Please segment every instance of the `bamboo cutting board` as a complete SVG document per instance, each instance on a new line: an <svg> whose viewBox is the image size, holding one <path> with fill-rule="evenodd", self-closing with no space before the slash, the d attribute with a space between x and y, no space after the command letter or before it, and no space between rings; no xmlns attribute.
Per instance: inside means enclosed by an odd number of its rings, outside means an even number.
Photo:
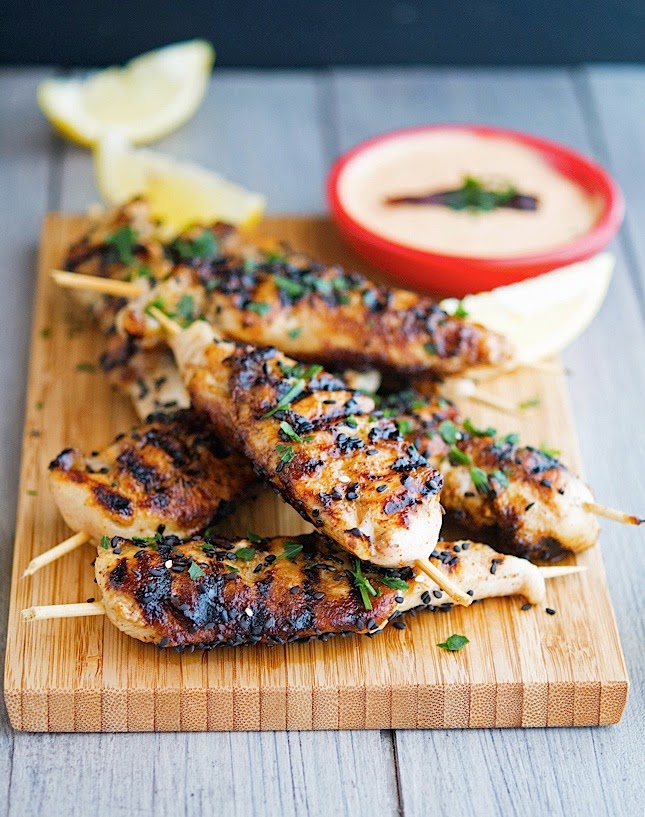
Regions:
<svg viewBox="0 0 645 817"><path fill-rule="evenodd" d="M5 674L5 699L13 727L31 731L133 731L412 728L597 725L617 723L626 703L628 680L598 547L577 557L588 569L585 573L548 582L549 605L558 611L553 617L540 608L521 612L521 598L492 600L446 613L421 613L402 631L389 628L376 638L350 637L268 648L260 646L181 655L138 642L117 631L105 617L24 623L19 611L29 605L78 602L97 595L92 570L93 548L87 545L27 579L20 578L30 559L69 535L48 491L47 464L63 447L100 448L135 419L128 401L110 390L101 374L91 370L101 350L102 335L81 320L69 298L49 281L48 271L62 262L67 244L87 226L85 218L54 214L45 219L33 330ZM498 378L485 388L515 402L540 396L540 405L512 419L463 401L463 412L477 422L496 425L501 432L519 431L525 441L556 447L575 469L580 463L563 375L524 372ZM324 218L267 218L260 233L284 239L317 257L367 272L366 266L348 252ZM268 491L222 526L224 533L294 534L310 529L295 512ZM471 643L459 653L447 653L435 645L454 632L467 635Z"/></svg>

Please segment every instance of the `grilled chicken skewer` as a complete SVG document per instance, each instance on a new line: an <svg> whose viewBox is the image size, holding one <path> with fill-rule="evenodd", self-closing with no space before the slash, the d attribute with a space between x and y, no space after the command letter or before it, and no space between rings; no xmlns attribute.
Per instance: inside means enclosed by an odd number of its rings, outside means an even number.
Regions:
<svg viewBox="0 0 645 817"><path fill-rule="evenodd" d="M439 495L442 483L440 475L410 446L404 442L393 423L385 418L372 422L369 416L374 409L374 401L364 394L347 390L344 383L315 365L307 369L275 350L240 346L215 339L211 327L199 320L183 331L156 309L155 314L174 332L170 339L179 367L196 409L208 415L218 434L249 457L260 474L315 527L359 558L390 567L412 564L416 559L426 559L436 543L441 522Z"/></svg>
<svg viewBox="0 0 645 817"><path fill-rule="evenodd" d="M227 451L216 436L212 427L190 410L182 410L171 416L156 414L145 424L117 437L105 450L86 455L76 449L66 449L50 463L50 486L56 502L67 524L75 531L75 535L60 545L31 561L25 575L31 575L39 568L90 540L98 541L102 536L148 537L162 525L168 533L185 538L206 528L233 511L236 503L252 493L258 482L249 462L238 454Z"/></svg>
<svg viewBox="0 0 645 817"><path fill-rule="evenodd" d="M266 251L243 245L237 233L228 224L192 228L171 241L164 241L150 221L144 201L136 201L115 212L71 248L64 266L77 274L135 280L129 291L137 297L114 315L115 302L108 302L107 326L113 322L126 338L137 338L145 349L165 343L165 337L145 310L151 302L181 319L205 318L223 338L260 346L274 346L300 360L320 362L334 368L341 366L389 370L408 375L424 375L433 379L477 367L495 366L509 361L512 353L505 339L481 326L447 314L431 299L407 291L373 285L361 276L311 261L306 256L285 249ZM102 309L92 297L95 308Z"/></svg>
<svg viewBox="0 0 645 817"><path fill-rule="evenodd" d="M277 644L340 633L378 634L390 621L401 627L399 615L413 608L447 609L453 606L435 582L407 567L397 570L385 569L353 559L322 536L317 533L288 538L230 540L214 536L183 543L174 536L161 537L153 550L117 536L99 550L95 565L97 581L103 595L102 602L89 605L57 605L50 608L31 608L22 612L26 619L106 613L111 622L129 636L164 647L186 649L255 644ZM498 554L486 545L464 541L440 544L447 558L435 559L438 569L468 589L474 600L511 595L523 595L531 605L545 602L545 578L537 567L524 560ZM576 573L576 567L554 569Z"/></svg>
<svg viewBox="0 0 645 817"><path fill-rule="evenodd" d="M375 414L394 414L405 438L416 446L420 454L440 471L444 479L441 502L449 516L480 537L486 531L500 550L530 559L558 560L570 552L580 552L596 544L600 529L596 516L601 515L628 524L641 524L640 518L596 504L589 488L562 463L554 453L529 446L520 447L517 434L498 437L494 428L478 429L468 421L462 421L455 406L441 397L427 398L409 390L389 398Z"/></svg>

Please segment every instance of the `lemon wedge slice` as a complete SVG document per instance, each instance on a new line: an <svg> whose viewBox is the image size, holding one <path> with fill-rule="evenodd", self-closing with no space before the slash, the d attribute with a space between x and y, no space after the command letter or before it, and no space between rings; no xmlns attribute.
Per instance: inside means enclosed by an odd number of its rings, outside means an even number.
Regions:
<svg viewBox="0 0 645 817"><path fill-rule="evenodd" d="M195 222L203 223L219 220L244 227L251 226L259 221L267 204L263 195L251 192L213 172L192 163L179 161L168 155L145 148L132 148L119 132L112 132L99 141L94 150L94 167L98 187L107 204L117 206L136 196L144 196L150 204L152 215L179 230Z"/></svg>
<svg viewBox="0 0 645 817"><path fill-rule="evenodd" d="M101 71L84 80L72 79L52 79L44 81L38 88L37 97L41 110L58 131L70 139L82 145L91 146L110 128L116 128L133 143L146 144L162 137L179 127L195 113L206 92L215 55L211 44L200 39L164 47L144 54L128 62L123 68L113 67Z"/></svg>
<svg viewBox="0 0 645 817"><path fill-rule="evenodd" d="M469 295L460 301L453 299L442 300L441 306L453 315L460 305L467 311L470 319L505 335L514 346L518 363L531 363L558 354L585 330L598 312L608 289L615 263L614 257L609 253L601 253L590 259L517 283L474 295Z"/></svg>

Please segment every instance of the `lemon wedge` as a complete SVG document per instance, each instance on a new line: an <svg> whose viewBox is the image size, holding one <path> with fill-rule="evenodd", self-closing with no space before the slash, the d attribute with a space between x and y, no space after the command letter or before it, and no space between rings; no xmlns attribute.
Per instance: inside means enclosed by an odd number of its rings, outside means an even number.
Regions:
<svg viewBox="0 0 645 817"><path fill-rule="evenodd" d="M590 259L521 282L465 297L461 302L456 299L446 299L440 305L452 315L460 306L468 312L469 319L482 324L492 330L503 333L515 346L518 363L532 363L558 354L585 330L598 312L608 289L615 263L614 257L609 253L601 253Z"/></svg>
<svg viewBox="0 0 645 817"><path fill-rule="evenodd" d="M260 221L267 201L261 194L251 192L213 172L189 162L181 162L166 154L144 148L132 148L119 132L112 132L100 140L94 150L94 168L98 187L107 204L117 206L137 196L144 196L150 204L152 215L179 230L195 222L205 223L220 220L246 228Z"/></svg>
<svg viewBox="0 0 645 817"><path fill-rule="evenodd" d="M116 128L133 143L146 144L162 137L179 127L195 113L206 91L215 54L211 44L200 39L164 47L144 54L128 62L123 68L113 67L101 71L84 80L72 79L52 79L44 81L38 88L37 97L41 110L58 131L70 139L82 145L91 146L110 128Z"/></svg>

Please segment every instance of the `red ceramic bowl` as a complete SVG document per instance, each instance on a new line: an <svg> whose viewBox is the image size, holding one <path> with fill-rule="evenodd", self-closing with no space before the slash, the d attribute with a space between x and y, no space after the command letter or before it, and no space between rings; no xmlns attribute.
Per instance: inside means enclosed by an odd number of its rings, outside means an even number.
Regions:
<svg viewBox="0 0 645 817"><path fill-rule="evenodd" d="M578 153L558 143L520 132L487 126L446 124L403 129L378 136L361 143L340 156L333 165L327 179L327 194L330 210L338 228L350 246L375 266L407 286L438 293L461 296L516 282L591 257L605 247L618 231L624 215L624 203L620 189L612 178L602 167ZM598 220L589 232L565 245L542 253L500 258L480 258L435 253L414 248L380 236L354 220L345 209L338 193L340 180L344 171L353 160L385 142L422 132L440 130L460 131L483 136L503 137L529 147L561 174L575 182L590 194L600 197L602 205Z"/></svg>

